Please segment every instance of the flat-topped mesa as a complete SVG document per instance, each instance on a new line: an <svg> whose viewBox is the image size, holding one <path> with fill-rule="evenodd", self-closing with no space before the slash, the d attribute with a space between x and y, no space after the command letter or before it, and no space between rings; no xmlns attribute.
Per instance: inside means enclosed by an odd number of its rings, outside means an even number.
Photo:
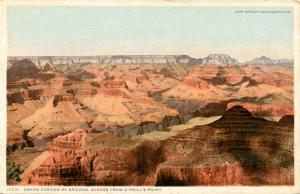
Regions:
<svg viewBox="0 0 300 194"><path fill-rule="evenodd" d="M233 58L226 54L210 54L209 56L203 59L202 64L209 64L222 65L222 64L224 65L239 64L239 61L237 59Z"/></svg>
<svg viewBox="0 0 300 194"><path fill-rule="evenodd" d="M125 56L120 55L118 56L113 56L102 59L100 59L100 63L122 64L165 64L176 63L176 60L175 56L169 55L146 55L129 55Z"/></svg>

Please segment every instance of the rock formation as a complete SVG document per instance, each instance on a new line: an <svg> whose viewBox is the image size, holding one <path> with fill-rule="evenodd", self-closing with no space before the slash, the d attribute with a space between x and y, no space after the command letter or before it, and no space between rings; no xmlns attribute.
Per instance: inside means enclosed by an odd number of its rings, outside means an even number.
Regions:
<svg viewBox="0 0 300 194"><path fill-rule="evenodd" d="M9 70L15 62L24 60L28 60L35 64L40 70L47 71L51 71L57 69L58 65L66 65L77 64L81 65L92 64L150 64L182 64L197 65L201 64L226 65L241 64L237 59L233 58L226 54L211 54L204 58L194 58L187 55L133 55L93 56L41 56L19 57L8 57L8 64ZM265 56L262 56L249 61L242 64L251 65L279 65L292 66L294 62L288 59L272 59Z"/></svg>
<svg viewBox="0 0 300 194"><path fill-rule="evenodd" d="M166 56L112 56L78 57L30 57L26 59L11 58L11 65L8 70L7 95L7 144L8 162L30 161L21 167L27 168L29 162L40 153L45 152L34 160L23 176L23 183L35 185L95 185L258 185L293 184L293 165L292 160L293 146L294 84L293 69L284 65L237 65L235 60L226 55L212 55L206 60L216 64L206 64L200 59L193 59L186 55ZM210 121L203 124L202 117Z"/></svg>
<svg viewBox="0 0 300 194"><path fill-rule="evenodd" d="M202 63L205 64L218 64L216 65L226 64L230 65L235 64L239 64L239 61L236 59L230 57L229 55L225 54L210 54L210 55L203 59Z"/></svg>
<svg viewBox="0 0 300 194"><path fill-rule="evenodd" d="M260 56L262 57L256 58L245 63L245 64L252 65L285 65L289 66L293 65L293 60L283 59L272 59L265 56Z"/></svg>
<svg viewBox="0 0 300 194"><path fill-rule="evenodd" d="M7 74L8 81L14 81L19 80L25 78L30 78L34 79L38 78L39 69L38 69L34 63L27 59L22 59L24 60L17 61L11 65L12 66L8 69Z"/></svg>
<svg viewBox="0 0 300 194"><path fill-rule="evenodd" d="M293 126L283 124L287 122L275 123L260 119L253 118L250 112L240 106L235 106L227 111L223 117L213 123L186 130L168 139L159 141L139 141L116 137L108 133L96 133L91 131L80 129L66 135L55 138L46 151L35 159L22 175L22 185L178 185L274 185L293 185ZM276 179L272 178L276 174ZM286 118L282 120L291 120Z"/></svg>
<svg viewBox="0 0 300 194"><path fill-rule="evenodd" d="M34 63L39 67L43 68L47 65L49 67L61 64L173 64L177 63L190 64L201 64L201 59L192 58L186 55L117 55L113 56L61 56L53 57L49 56L39 57L25 57L30 60ZM24 57L9 57L9 61L24 59Z"/></svg>

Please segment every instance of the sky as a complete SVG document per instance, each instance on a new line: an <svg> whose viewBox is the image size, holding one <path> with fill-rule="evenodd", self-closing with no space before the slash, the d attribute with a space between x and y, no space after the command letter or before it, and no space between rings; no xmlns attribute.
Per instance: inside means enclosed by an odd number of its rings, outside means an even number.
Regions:
<svg viewBox="0 0 300 194"><path fill-rule="evenodd" d="M94 7L84 6L9 6L8 11L8 56L15 56L89 55L152 54L187 54L196 58L205 57L212 53L224 53L243 61L250 60L257 57L266 56L273 58L293 58L293 9L288 7L199 7L175 6L171 7L147 6L130 7L126 6L98 6ZM249 13L248 10L257 12ZM273 11L281 11L276 13Z"/></svg>

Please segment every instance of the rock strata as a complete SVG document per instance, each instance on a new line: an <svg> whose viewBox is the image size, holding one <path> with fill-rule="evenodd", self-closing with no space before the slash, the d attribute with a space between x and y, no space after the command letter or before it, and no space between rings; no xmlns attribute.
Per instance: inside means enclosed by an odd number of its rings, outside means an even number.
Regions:
<svg viewBox="0 0 300 194"><path fill-rule="evenodd" d="M227 65L235 64L239 64L239 61L238 60L233 58L226 54L210 54L210 55L203 59L202 63L205 64L219 64L217 65L224 64L229 64Z"/></svg>
<svg viewBox="0 0 300 194"><path fill-rule="evenodd" d="M228 110L225 115L214 123L185 130L177 135L161 141L151 141L131 140L114 136L108 133L97 133L87 130L79 129L66 135L57 137L49 146L48 150L34 160L22 175L22 185L158 185L162 186L169 185L267 185L279 184L288 185L293 184L293 131L292 126L268 121L254 118L251 113L242 107L237 106ZM290 117L286 117L282 120L290 121ZM271 178L276 174L277 180Z"/></svg>

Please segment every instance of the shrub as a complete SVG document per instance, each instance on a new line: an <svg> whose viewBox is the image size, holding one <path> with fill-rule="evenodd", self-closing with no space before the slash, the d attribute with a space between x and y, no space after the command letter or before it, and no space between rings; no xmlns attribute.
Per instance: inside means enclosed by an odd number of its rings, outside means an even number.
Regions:
<svg viewBox="0 0 300 194"><path fill-rule="evenodd" d="M17 181L21 181L21 178L18 176L23 173L24 169L23 171L20 166L15 164L16 163L7 163L7 178L9 179L13 179Z"/></svg>

